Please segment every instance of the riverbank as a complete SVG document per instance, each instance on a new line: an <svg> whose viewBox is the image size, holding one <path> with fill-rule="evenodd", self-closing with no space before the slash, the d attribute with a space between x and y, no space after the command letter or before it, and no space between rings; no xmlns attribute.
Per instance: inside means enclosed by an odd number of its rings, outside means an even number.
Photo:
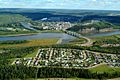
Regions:
<svg viewBox="0 0 120 80"><path fill-rule="evenodd" d="M108 33L113 32L120 31L120 29L102 29L98 31L91 31L90 32L88 31L83 32L85 31L82 32L78 32L83 35L89 35L96 34L100 33L98 34L103 33Z"/></svg>
<svg viewBox="0 0 120 80"><path fill-rule="evenodd" d="M26 47L39 46L52 45L56 44L59 39L57 38L50 38L48 39L39 39L29 40L25 43L17 44L11 44L13 45L9 44L2 44L1 43L0 48L11 48L22 47Z"/></svg>
<svg viewBox="0 0 120 80"><path fill-rule="evenodd" d="M118 31L106 32L104 32L92 34L87 34L83 36L90 37L95 37L99 36L97 37L102 36L108 36L120 34L120 30L116 30Z"/></svg>
<svg viewBox="0 0 120 80"><path fill-rule="evenodd" d="M24 34L16 34L4 35L0 35L0 37L12 37L21 36L25 36L39 34L37 33L28 33Z"/></svg>
<svg viewBox="0 0 120 80"><path fill-rule="evenodd" d="M1 35L0 33L0 37L9 37L22 36L34 35L42 33L62 33L62 31L50 30L43 30L45 31L41 31L31 32L25 32L13 33L9 33L9 32L3 35L4 34Z"/></svg>
<svg viewBox="0 0 120 80"><path fill-rule="evenodd" d="M29 35L38 34L38 32L32 31L24 31L26 32L22 31L24 32L0 32L0 37L5 37L16 36L20 36Z"/></svg>

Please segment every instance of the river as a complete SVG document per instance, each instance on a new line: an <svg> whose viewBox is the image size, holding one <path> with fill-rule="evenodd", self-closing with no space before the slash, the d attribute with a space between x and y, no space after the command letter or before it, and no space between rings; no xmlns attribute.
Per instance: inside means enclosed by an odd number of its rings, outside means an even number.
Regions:
<svg viewBox="0 0 120 80"><path fill-rule="evenodd" d="M107 32L101 33L92 34L84 35L87 37L94 37L105 36L109 36L113 35L120 34L120 31L115 31L111 32Z"/></svg>
<svg viewBox="0 0 120 80"><path fill-rule="evenodd" d="M1 41L10 40L26 40L37 39L41 39L54 38L58 38L62 39L62 43L66 43L72 40L76 39L76 37L63 33L37 33L39 34L29 35L19 36L15 36L7 37L9 36L1 37L0 38ZM87 37L91 37L104 36L108 36L118 34L120 34L120 31L117 31L115 32L101 33L93 34L85 36Z"/></svg>
<svg viewBox="0 0 120 80"><path fill-rule="evenodd" d="M9 40L28 40L37 39L41 39L54 38L58 38L62 39L62 43L65 43L70 41L76 39L76 38L70 35L63 33L37 33L39 34L30 35L18 36L14 36L6 37L8 36L2 37L0 37L1 42L2 41Z"/></svg>

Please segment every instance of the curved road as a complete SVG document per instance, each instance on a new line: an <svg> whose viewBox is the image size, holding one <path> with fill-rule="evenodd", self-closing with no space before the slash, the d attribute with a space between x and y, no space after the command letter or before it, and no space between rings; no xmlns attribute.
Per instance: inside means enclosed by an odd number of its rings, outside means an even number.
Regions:
<svg viewBox="0 0 120 80"><path fill-rule="evenodd" d="M87 40L87 42L83 44L79 44L79 46L92 46L93 43L90 38L84 36L78 33L70 31L65 30L63 31L70 35L80 38L83 38Z"/></svg>
<svg viewBox="0 0 120 80"><path fill-rule="evenodd" d="M93 43L90 38L82 36L80 37L83 38L87 40L87 43L81 44L79 45L82 46L92 46Z"/></svg>

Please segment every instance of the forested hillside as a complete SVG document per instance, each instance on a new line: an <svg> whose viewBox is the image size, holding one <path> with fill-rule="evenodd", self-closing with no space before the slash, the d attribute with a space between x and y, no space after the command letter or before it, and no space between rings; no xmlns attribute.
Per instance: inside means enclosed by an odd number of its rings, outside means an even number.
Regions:
<svg viewBox="0 0 120 80"><path fill-rule="evenodd" d="M102 29L108 29L113 28L114 30L114 28L118 29L119 27L111 23L104 21L89 21L91 22L88 21L86 22L78 23L72 27L67 30L69 30L78 32L81 31L88 30L89 29L91 31L97 31L98 32Z"/></svg>
<svg viewBox="0 0 120 80"><path fill-rule="evenodd" d="M0 14L0 35L5 35L18 34L23 34L31 32L29 31L31 30L27 28L22 25L21 22L28 22L32 20L28 18L19 14Z"/></svg>
<svg viewBox="0 0 120 80"><path fill-rule="evenodd" d="M29 19L24 16L17 14L0 14L0 25L5 24L15 23L18 22L30 20L31 19Z"/></svg>

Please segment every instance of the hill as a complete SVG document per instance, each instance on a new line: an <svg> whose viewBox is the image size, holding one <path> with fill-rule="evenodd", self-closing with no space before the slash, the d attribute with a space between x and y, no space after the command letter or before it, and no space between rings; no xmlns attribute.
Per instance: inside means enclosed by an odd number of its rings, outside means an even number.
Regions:
<svg viewBox="0 0 120 80"><path fill-rule="evenodd" d="M115 28L119 28L119 27L109 22L104 21L90 20L91 21L86 21L81 23L77 23L72 27L67 30L69 30L82 33L96 32L106 31L109 31L114 29Z"/></svg>
<svg viewBox="0 0 120 80"><path fill-rule="evenodd" d="M32 20L28 18L19 14L0 14L0 35L4 35L13 34L18 34L23 33L21 34L30 32L30 29L27 28L20 23L23 22L28 22Z"/></svg>
<svg viewBox="0 0 120 80"><path fill-rule="evenodd" d="M29 19L24 16L17 14L0 14L0 25L5 24L15 23L18 22L30 20L31 19Z"/></svg>

